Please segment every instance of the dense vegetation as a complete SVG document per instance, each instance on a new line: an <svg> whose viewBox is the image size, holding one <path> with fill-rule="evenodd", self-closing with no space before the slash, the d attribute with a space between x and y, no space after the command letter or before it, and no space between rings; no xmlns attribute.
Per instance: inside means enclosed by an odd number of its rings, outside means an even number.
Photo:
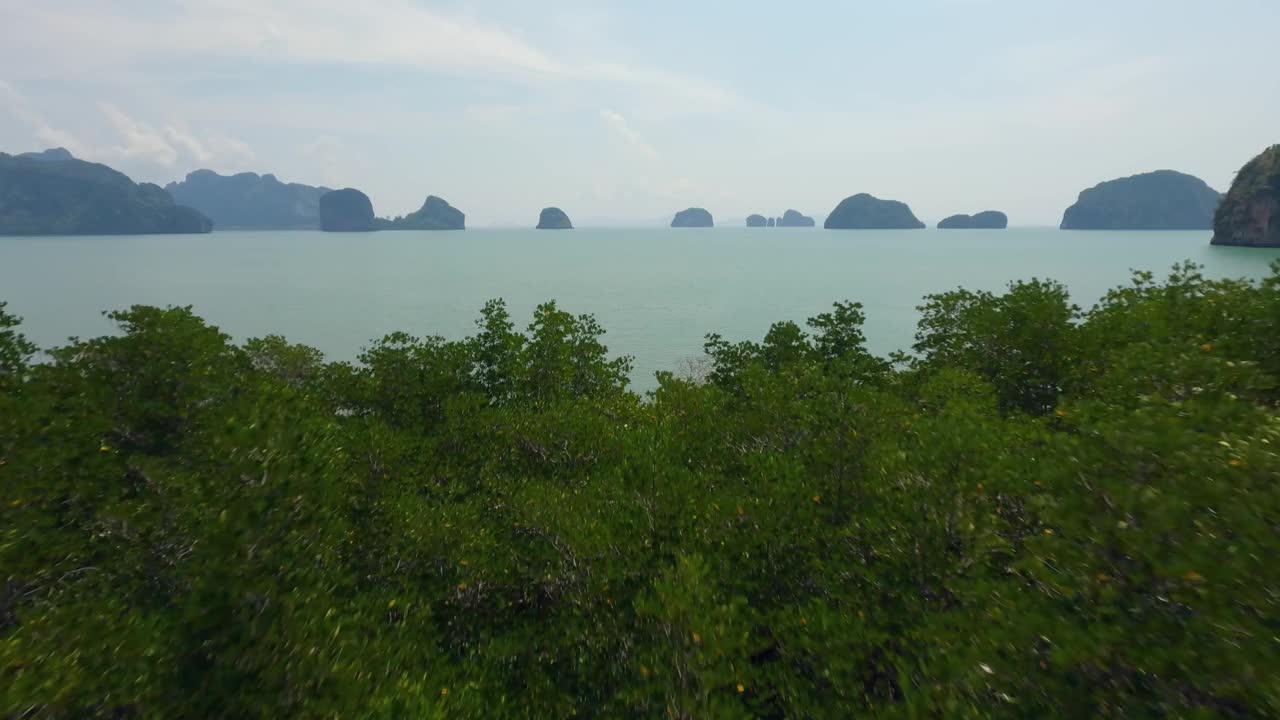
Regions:
<svg viewBox="0 0 1280 720"><path fill-rule="evenodd" d="M319 198L330 189L294 183L282 183L272 174L241 173L226 177L210 170L198 170L187 175L184 181L167 184L166 189L177 202L197 209L211 218L219 229L316 229L320 227Z"/></svg>
<svg viewBox="0 0 1280 720"><path fill-rule="evenodd" d="M1101 183L1080 193L1076 203L1066 209L1060 228L1066 230L1206 230L1211 228L1215 211L1222 195L1199 178L1171 170L1160 170Z"/></svg>
<svg viewBox="0 0 1280 720"><path fill-rule="evenodd" d="M1214 217L1214 231L1213 244L1271 247L1280 247L1280 145L1273 145L1246 164L1237 174L1231 188L1218 207Z"/></svg>
<svg viewBox="0 0 1280 720"><path fill-rule="evenodd" d="M137 307L113 314L119 335L71 342L36 364L12 314L0 313L0 716L17 718L662 717L684 718L1011 717L1259 717L1280 715L1280 413L1280 264L1264 282L1206 280L1188 265L1161 282L1141 273L1085 313L1052 281L1017 282L1000 294L959 290L925 298L913 356L875 357L865 350L860 306L841 303L802 326L780 322L758 343L709 338L702 377L663 376L646 399L627 391L628 359L609 359L596 321L544 304L522 334L499 301L483 308L474 337L459 341L394 334L372 344L355 364L324 362L318 352L272 336L237 345L184 308Z"/></svg>
<svg viewBox="0 0 1280 720"><path fill-rule="evenodd" d="M173 198L161 187L148 183L136 184L128 177L104 165L77 160L62 148L41 153L12 156L0 152L0 235L69 235L207 233L212 229L211 220L196 210L175 204Z"/></svg>

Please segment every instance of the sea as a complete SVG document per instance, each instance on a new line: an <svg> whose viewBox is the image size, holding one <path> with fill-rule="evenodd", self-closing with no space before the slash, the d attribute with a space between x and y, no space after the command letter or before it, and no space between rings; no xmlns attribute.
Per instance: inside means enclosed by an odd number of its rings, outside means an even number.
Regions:
<svg viewBox="0 0 1280 720"><path fill-rule="evenodd" d="M611 353L633 356L632 388L643 392L655 387L655 371L688 372L699 365L706 334L717 333L730 340L761 339L771 323L787 320L802 322L842 300L863 303L869 348L879 354L910 349L923 297L959 287L998 291L1014 280L1037 278L1061 281L1082 308L1094 304L1108 289L1128 283L1135 269L1163 275L1176 264L1188 260L1203 266L1206 276L1260 278L1269 275L1280 250L1210 246L1208 232L1121 232L1018 228L1005 230L829 231L803 228L579 229L568 231L475 229L459 232L385 232L346 235L301 231L225 231L202 236L0 237L0 300L25 320L21 331L44 348L64 344L70 336L93 337L114 331L104 312L137 304L188 306L238 341L275 333L322 350L331 359L352 360L374 339L394 331L458 339L473 333L480 309L488 299L504 298L518 327L526 326L536 305L551 300L573 314L592 314L602 324Z"/></svg>

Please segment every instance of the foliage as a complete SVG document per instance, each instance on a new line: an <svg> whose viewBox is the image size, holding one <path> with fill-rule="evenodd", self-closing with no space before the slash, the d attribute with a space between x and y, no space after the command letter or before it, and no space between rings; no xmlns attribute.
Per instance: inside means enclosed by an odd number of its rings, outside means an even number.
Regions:
<svg viewBox="0 0 1280 720"><path fill-rule="evenodd" d="M483 307L474 336L461 340L393 334L369 346L356 363L327 363L317 351L273 335L238 345L185 308L137 307L113 314L119 333L51 349L42 362L0 304L0 717L28 718L323 717L1259 717L1280 715L1280 539L1280 390L1280 264L1265 281L1209 280L1188 264L1161 281L1143 273L1084 312L1052 281L1015 282L1004 293L954 291L925 298L914 357L877 358L865 349L862 307L844 302L801 325L778 322L758 344L708 336L706 381L665 374L647 398L627 391L629 358L609 358L596 320L543 304L522 333L500 300Z"/></svg>
<svg viewBox="0 0 1280 720"><path fill-rule="evenodd" d="M1001 408L1043 415L1054 408L1075 362L1075 321L1080 309L1069 303L1066 288L1058 283L1033 280L1013 283L1004 295L960 290L929 296L919 309L922 314L914 348L921 355L917 366L923 369L962 368L978 374L994 386Z"/></svg>

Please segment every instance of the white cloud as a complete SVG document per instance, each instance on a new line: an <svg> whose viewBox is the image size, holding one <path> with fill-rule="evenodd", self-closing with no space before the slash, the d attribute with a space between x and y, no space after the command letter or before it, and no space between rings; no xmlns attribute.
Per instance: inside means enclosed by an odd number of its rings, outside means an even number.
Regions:
<svg viewBox="0 0 1280 720"><path fill-rule="evenodd" d="M104 65L128 65L137 61L219 57L302 64L328 65L339 64L388 65L458 72L488 72L531 83L558 82L612 83L656 93L674 102L719 108L742 103L735 95L711 84L671 72L590 59L554 56L505 29L432 11L408 0L366 0L357 4L346 0L177 0L164 11L143 12L113 4L72 0L34 3L27 0L0 0L0 13L6 16L6 28L0 28L0 46L11 46L78 70L100 72ZM76 54L48 54L49 47L76 47Z"/></svg>
<svg viewBox="0 0 1280 720"><path fill-rule="evenodd" d="M629 144L650 159L657 157L657 153L629 124L625 117L618 112L602 108L600 115L609 127L620 136Z"/></svg>
<svg viewBox="0 0 1280 720"><path fill-rule="evenodd" d="M106 155L113 158L148 161L171 168L178 160L178 152L166 139L162 132L134 119L112 104L100 101L98 107L121 138L121 142L103 149Z"/></svg>
<svg viewBox="0 0 1280 720"><path fill-rule="evenodd" d="M202 165L218 162L225 166L230 165L238 169L245 164L255 162L256 155L248 144L241 140L224 136L212 136L202 140L190 131L169 125L164 128L164 134L171 143L186 150L191 157Z"/></svg>
<svg viewBox="0 0 1280 720"><path fill-rule="evenodd" d="M188 132L178 129L172 126L165 126L164 131L165 135L174 143L187 149L191 156L201 163L207 163L215 157L212 152L206 148L204 144Z"/></svg>
<svg viewBox="0 0 1280 720"><path fill-rule="evenodd" d="M50 125L31 101L8 82L0 79L0 107L29 128L35 141L44 147L64 147L78 157L90 160L110 162L131 161L173 168L181 160L193 159L202 165L217 163L223 166L238 166L255 161L256 157L251 147L242 140L222 135L210 135L202 138L192 131L173 125L157 128L132 116L113 103L99 102L97 107L115 139L106 144L96 145L85 141L69 131Z"/></svg>
<svg viewBox="0 0 1280 720"><path fill-rule="evenodd" d="M211 153L211 159L215 159L225 163L251 163L257 161L257 155L248 143L239 139L226 136L217 135L207 139L206 146Z"/></svg>
<svg viewBox="0 0 1280 720"><path fill-rule="evenodd" d="M27 98L6 81L0 79L0 96L4 109L21 122L29 127L38 141L46 146L66 148L74 154L83 152L84 146L75 136L64 130L53 127L47 123L42 115L30 102Z"/></svg>

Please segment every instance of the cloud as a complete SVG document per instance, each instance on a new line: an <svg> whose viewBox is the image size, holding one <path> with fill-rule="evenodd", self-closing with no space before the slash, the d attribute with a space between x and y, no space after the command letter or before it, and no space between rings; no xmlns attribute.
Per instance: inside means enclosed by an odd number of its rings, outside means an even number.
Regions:
<svg viewBox="0 0 1280 720"><path fill-rule="evenodd" d="M206 165L215 161L235 165L255 162L256 155L248 144L238 139L222 136L215 136L202 140L189 131L169 125L164 128L164 135L172 144L186 149L190 156L200 163Z"/></svg>
<svg viewBox="0 0 1280 720"><path fill-rule="evenodd" d="M8 82L0 79L0 107L29 127L35 140L43 147L64 147L78 157L99 161L134 161L172 168L182 159L192 158L204 166L213 163L235 166L255 161L256 155L248 144L238 139L222 135L214 135L201 138L197 134L174 125L157 128L132 116L113 103L99 102L96 106L115 138L114 142L98 145L86 142L71 132L50 125L31 101Z"/></svg>
<svg viewBox="0 0 1280 720"><path fill-rule="evenodd" d="M713 109L743 104L734 94L702 80L658 69L631 66L597 59L555 56L507 30L470 19L444 15L407 0L366 0L357 4L346 0L177 0L144 13L126 5L73 0L34 3L27 0L0 0L0 15L6 16L6 28L0 28L0 47L11 47L10 57L40 56L69 70L101 72L104 65L128 66L141 62L214 57L266 62L323 66L344 65L396 66L459 73L492 73L530 84L559 82L622 85L659 94L675 103ZM49 53L49 47L76 47L76 54Z"/></svg>
<svg viewBox="0 0 1280 720"><path fill-rule="evenodd" d="M187 149L190 154L200 163L208 163L214 157L212 152L206 148L204 144L189 133L167 125L164 129L165 136L174 143Z"/></svg>
<svg viewBox="0 0 1280 720"><path fill-rule="evenodd" d="M30 128L37 140L45 146L66 148L76 155L84 151L84 145L75 136L68 132L51 126L47 123L42 115L30 102L26 97L6 81L0 79L0 98L3 98L3 106L11 115Z"/></svg>
<svg viewBox="0 0 1280 720"><path fill-rule="evenodd" d="M625 117L618 112L602 108L600 115L609 127L620 136L629 144L647 157L653 159L657 159L657 153L629 124Z"/></svg>
<svg viewBox="0 0 1280 720"><path fill-rule="evenodd" d="M239 139L226 136L214 136L207 141L207 146L210 150L213 158L226 163L251 163L257 161L257 155L248 143Z"/></svg>
<svg viewBox="0 0 1280 720"><path fill-rule="evenodd" d="M102 150L109 157L125 159L138 159L151 162L171 168L178 160L178 152L168 141L162 132L132 118L115 106L101 101L98 106L123 141Z"/></svg>

